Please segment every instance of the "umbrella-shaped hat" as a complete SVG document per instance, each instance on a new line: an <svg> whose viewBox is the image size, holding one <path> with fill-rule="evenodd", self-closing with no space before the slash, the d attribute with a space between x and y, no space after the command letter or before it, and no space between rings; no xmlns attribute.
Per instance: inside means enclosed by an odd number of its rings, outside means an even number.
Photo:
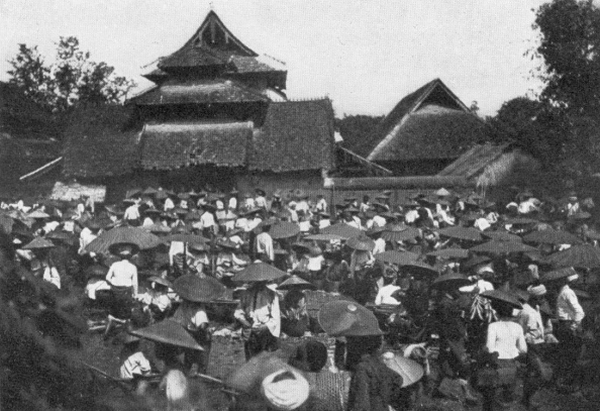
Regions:
<svg viewBox="0 0 600 411"><path fill-rule="evenodd" d="M435 191L435 193L434 194L440 197L447 197L451 195L451 192L444 188L440 188L439 190Z"/></svg>
<svg viewBox="0 0 600 411"><path fill-rule="evenodd" d="M562 268L548 272L543 275L540 280L544 283L554 281L561 279L566 278L577 275L577 273L573 267L566 267Z"/></svg>
<svg viewBox="0 0 600 411"><path fill-rule="evenodd" d="M278 269L271 265L265 263L259 262L261 263L254 263L250 264L243 270L237 273L232 279L233 281L240 282L255 282L276 280L277 279L287 275L287 273Z"/></svg>
<svg viewBox="0 0 600 411"><path fill-rule="evenodd" d="M412 275L419 278L436 276L440 272L435 268L427 264L418 261L409 262L401 265L403 269Z"/></svg>
<svg viewBox="0 0 600 411"><path fill-rule="evenodd" d="M55 247L53 243L50 241L44 238L40 237L36 237L29 243L22 248L31 250L36 249L46 249Z"/></svg>
<svg viewBox="0 0 600 411"><path fill-rule="evenodd" d="M470 250L474 252L495 254L496 255L516 253L535 251L537 250L535 248L522 243L510 241L492 241L494 240L472 247Z"/></svg>
<svg viewBox="0 0 600 411"><path fill-rule="evenodd" d="M563 244L582 244L582 241L571 233L564 231L549 229L550 230L535 231L523 237L523 241L531 243L554 244L554 245Z"/></svg>
<svg viewBox="0 0 600 411"><path fill-rule="evenodd" d="M46 235L46 238L52 240L61 241L67 244L73 244L77 241L75 235L67 232L61 231L52 231Z"/></svg>
<svg viewBox="0 0 600 411"><path fill-rule="evenodd" d="M485 231L481 233L483 234L483 236L495 241L507 241L522 242L522 238L517 235L504 231Z"/></svg>
<svg viewBox="0 0 600 411"><path fill-rule="evenodd" d="M151 187L148 187L142 191L141 194L147 196L154 196L157 192L157 190Z"/></svg>
<svg viewBox="0 0 600 411"><path fill-rule="evenodd" d="M363 232L359 229L350 225L343 223L338 223L325 228L321 230L321 234L331 234L339 236L344 239L348 239L353 237L357 237Z"/></svg>
<svg viewBox="0 0 600 411"><path fill-rule="evenodd" d="M422 366L415 361L398 354L394 354L393 352L385 352L382 356L383 361L386 366L398 374L402 377L402 388L409 386L419 381L424 376L424 370Z"/></svg>
<svg viewBox="0 0 600 411"><path fill-rule="evenodd" d="M573 246L568 249L551 255L546 258L546 262L556 267L568 267L591 268L600 267L600 249L588 244L578 245Z"/></svg>
<svg viewBox="0 0 600 411"><path fill-rule="evenodd" d="M172 234L165 237L165 240L171 242L179 242L199 244L204 244L210 241L206 238L200 235L189 233L175 233L177 234Z"/></svg>
<svg viewBox="0 0 600 411"><path fill-rule="evenodd" d="M573 214L568 217L569 219L576 220L583 220L587 219L591 217L591 215L589 212L585 211L580 211L578 212Z"/></svg>
<svg viewBox="0 0 600 411"><path fill-rule="evenodd" d="M109 252L109 247L116 244L132 244L142 250L150 249L156 247L162 243L160 238L140 228L134 227L116 227L101 234L86 247L86 251L102 254Z"/></svg>
<svg viewBox="0 0 600 411"><path fill-rule="evenodd" d="M468 258L469 254L469 251L464 249L458 248L447 248L449 249L444 249L431 252L426 255L445 258L462 259Z"/></svg>
<svg viewBox="0 0 600 411"><path fill-rule="evenodd" d="M27 218L40 219L48 218L51 216L44 212L43 212L40 210L36 210L26 215Z"/></svg>
<svg viewBox="0 0 600 411"><path fill-rule="evenodd" d="M207 277L201 278L195 275L189 274L177 278L173 284L173 290L179 294L182 299L194 302L208 302L220 298L225 292L225 287L216 279L212 277Z"/></svg>
<svg viewBox="0 0 600 411"><path fill-rule="evenodd" d="M372 251L375 246L375 242L363 234L363 235L355 237L350 238L346 243L347 246L355 250L364 251Z"/></svg>
<svg viewBox="0 0 600 411"><path fill-rule="evenodd" d="M384 240L392 242L411 240L416 238L420 236L420 232L417 228L407 226L402 223L398 223L396 224L390 224L384 227L381 236Z"/></svg>
<svg viewBox="0 0 600 411"><path fill-rule="evenodd" d="M314 241L338 241L344 239L344 237L334 234L313 234L315 235L310 235L304 238L307 240Z"/></svg>
<svg viewBox="0 0 600 411"><path fill-rule="evenodd" d="M506 219L504 223L506 224L517 225L523 225L536 224L540 221L534 219L522 217L516 217L514 218L510 218Z"/></svg>
<svg viewBox="0 0 600 411"><path fill-rule="evenodd" d="M298 289L317 289L313 284L309 282L304 280L296 275L292 275L291 277L280 284L277 288L281 290Z"/></svg>
<svg viewBox="0 0 600 411"><path fill-rule="evenodd" d="M152 233L159 234L166 234L171 232L172 230L171 228L165 225L158 223L147 226L144 226L141 228Z"/></svg>
<svg viewBox="0 0 600 411"><path fill-rule="evenodd" d="M198 344L182 325L172 320L167 319L163 321L141 329L130 331L130 334L153 341L190 349L204 351L204 348Z"/></svg>
<svg viewBox="0 0 600 411"><path fill-rule="evenodd" d="M138 187L139 188L132 188L127 190L126 193L126 198L130 198L141 193L142 191L142 189Z"/></svg>
<svg viewBox="0 0 600 411"><path fill-rule="evenodd" d="M437 278L432 282L431 287L440 289L449 288L459 288L463 286L470 285L471 281L462 274L454 273L445 274Z"/></svg>
<svg viewBox="0 0 600 411"><path fill-rule="evenodd" d="M505 304L517 309L521 309L522 305L514 294L498 289L499 290L492 290L486 291L480 294L480 296L500 303Z"/></svg>
<svg viewBox="0 0 600 411"><path fill-rule="evenodd" d="M453 227L449 227L439 230L439 234L446 237L453 238L461 240L478 241L482 239L480 231L474 228L468 227L455 226Z"/></svg>
<svg viewBox="0 0 600 411"><path fill-rule="evenodd" d="M319 311L318 316L319 323L325 332L331 336L357 336L380 335L384 334L379 327L378 321L374 314L366 308L355 302L339 300L324 304Z"/></svg>
<svg viewBox="0 0 600 411"><path fill-rule="evenodd" d="M416 261L419 257L419 255L415 253L409 252L404 252L391 250L380 253L374 255L375 259L382 262L387 263L403 265Z"/></svg>
<svg viewBox="0 0 600 411"><path fill-rule="evenodd" d="M299 227L297 223L283 221L279 221L272 225L269 231L269 235L274 239L282 239L289 238L293 237L297 235L301 232Z"/></svg>

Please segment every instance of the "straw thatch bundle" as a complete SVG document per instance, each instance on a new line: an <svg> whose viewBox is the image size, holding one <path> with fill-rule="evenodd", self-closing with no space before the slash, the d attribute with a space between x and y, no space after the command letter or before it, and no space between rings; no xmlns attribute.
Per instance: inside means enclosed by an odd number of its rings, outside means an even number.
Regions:
<svg viewBox="0 0 600 411"><path fill-rule="evenodd" d="M531 177L539 172L541 167L539 161L519 150L514 150L509 152L504 153L495 160L486 166L482 173L476 179L476 184L478 188L484 191L491 187L503 185L516 184L520 181L531 181Z"/></svg>

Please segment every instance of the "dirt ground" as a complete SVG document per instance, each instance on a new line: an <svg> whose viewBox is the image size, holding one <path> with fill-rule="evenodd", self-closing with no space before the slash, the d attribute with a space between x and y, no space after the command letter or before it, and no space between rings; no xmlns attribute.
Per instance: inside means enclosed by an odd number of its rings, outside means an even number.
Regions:
<svg viewBox="0 0 600 411"><path fill-rule="evenodd" d="M535 396L533 400L538 410L549 411L573 410L580 411L600 411L600 387L598 383L585 385L578 393L568 395L559 393L551 389L541 389ZM103 340L101 333L93 333L84 336L82 357L87 363L101 369L111 376L118 377L118 357L120 346ZM192 385L192 395L198 410L205 410L226 411L229 403L228 396L220 392L217 385L204 383L195 379ZM425 411L441 410L454 411L477 411L481 410L481 405L469 406L464 405L459 402L446 399L422 396L415 405L414 410ZM166 406L163 393L154 385L140 402L154 410L164 410ZM516 403L504 411L525 411L524 407ZM125 394L116 387L115 394L117 398ZM600 370L594 370L590 372L600 373Z"/></svg>

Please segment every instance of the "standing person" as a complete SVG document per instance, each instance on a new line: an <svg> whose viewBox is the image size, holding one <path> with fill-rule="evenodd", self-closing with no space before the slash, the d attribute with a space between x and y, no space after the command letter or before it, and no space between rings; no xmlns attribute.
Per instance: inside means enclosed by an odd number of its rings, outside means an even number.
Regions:
<svg viewBox="0 0 600 411"><path fill-rule="evenodd" d="M140 205L140 199L138 198L132 199L133 203L125 211L123 219L130 225L135 226L139 226L141 223L141 217L139 209Z"/></svg>
<svg viewBox="0 0 600 411"><path fill-rule="evenodd" d="M132 256L134 248L132 245L124 244L116 244L111 247L111 252L121 258L121 260L113 263L110 267L106 277L107 283L111 285L111 289L113 300L111 312L111 316L121 319L126 319L130 318L133 299L138 293L138 276L137 267L129 261Z"/></svg>
<svg viewBox="0 0 600 411"><path fill-rule="evenodd" d="M258 187L255 191L256 195L254 202L255 207L265 210L267 209L267 204L266 195L265 191L259 188Z"/></svg>
<svg viewBox="0 0 600 411"><path fill-rule="evenodd" d="M522 327L512 319L513 309L519 307L519 303L511 296L504 292L496 290L482 294L486 296L499 296L491 298L492 304L499 317L498 321L489 324L487 334L485 349L492 354L497 352L498 387L486 387L483 391L484 400L482 409L486 411L494 409L494 405L498 403L503 406L509 405L514 399L515 394L517 371L517 357L527 353L527 346Z"/></svg>
<svg viewBox="0 0 600 411"><path fill-rule="evenodd" d="M278 339L280 335L281 325L281 317L278 295L267 286L267 281L257 281L251 283L250 287L242 294L239 306L235 311L234 316L242 325L244 329L245 349L247 360L259 353L263 351L275 351L278 347Z"/></svg>
<svg viewBox="0 0 600 411"><path fill-rule="evenodd" d="M317 202L315 206L315 211L325 214L329 213L328 212L328 205L323 194L318 194L317 197Z"/></svg>
<svg viewBox="0 0 600 411"><path fill-rule="evenodd" d="M344 337L347 342L345 368L354 372L350 385L348 404L348 411L388 411L390 407L395 405L403 383L402 377L387 367L383 361L380 350L383 342L382 335L377 319L373 313L357 303L339 300L323 305L318 314L319 323L326 333L334 337ZM336 351L343 347L340 345L336 345ZM336 352L337 355L344 353Z"/></svg>
<svg viewBox="0 0 600 411"><path fill-rule="evenodd" d="M210 349L210 342L209 321L206 309L203 303L190 301L184 299L173 315L172 319L182 325L204 349L204 351L192 350L186 350L184 360L184 365L190 376L200 373L205 374L208 364L208 356Z"/></svg>
<svg viewBox="0 0 600 411"><path fill-rule="evenodd" d="M273 240L268 231L270 227L265 225L260 225L255 229L260 232L255 239L255 247L256 257L264 262L268 263L272 263L275 259Z"/></svg>
<svg viewBox="0 0 600 411"><path fill-rule="evenodd" d="M532 405L531 400L536 391L547 376L544 373L542 362L542 357L546 339L544 323L541 316L540 307L543 303L547 291L543 283L536 286L532 285L528 287L529 300L523 304L523 309L519 314L518 319L524 331L525 338L528 348L526 363L526 375L524 379L523 395L522 404L529 409Z"/></svg>
<svg viewBox="0 0 600 411"><path fill-rule="evenodd" d="M230 193L230 196L228 202L228 210L234 212L237 210L238 205L238 201L237 197L238 193L238 190L234 188Z"/></svg>
<svg viewBox="0 0 600 411"><path fill-rule="evenodd" d="M575 369L577 362L583 343L582 334L582 324L585 314L574 291L570 288L569 284L577 279L578 275L571 269L563 269L564 273L563 277L551 282L547 285L553 284L558 291L556 303L556 314L558 321L557 326L554 333L559 342L558 349L558 354L557 374L559 377L558 382L566 388L575 389Z"/></svg>

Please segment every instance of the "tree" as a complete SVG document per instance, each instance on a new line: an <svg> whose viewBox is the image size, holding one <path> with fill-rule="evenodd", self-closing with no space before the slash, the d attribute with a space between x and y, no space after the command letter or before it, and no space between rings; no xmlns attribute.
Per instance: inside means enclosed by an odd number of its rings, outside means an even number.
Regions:
<svg viewBox="0 0 600 411"><path fill-rule="evenodd" d="M76 106L92 104L117 103L122 101L130 90L135 86L135 82L124 77L116 75L113 67L104 62L97 63L91 60L89 52L80 50L78 38L74 37L61 37L57 44L56 61L52 64L47 64L44 58L38 51L37 46L31 47L20 43L18 54L8 62L13 68L7 72L11 75L9 82L20 86L29 97L37 103L55 112L65 112Z"/></svg>
<svg viewBox="0 0 600 411"><path fill-rule="evenodd" d="M600 101L600 59L599 53L600 41L600 9L590 0L554 0L538 8L534 28L540 32L539 45L534 52L545 61L541 77L546 84L540 98L556 106L564 108L572 114L599 117Z"/></svg>

